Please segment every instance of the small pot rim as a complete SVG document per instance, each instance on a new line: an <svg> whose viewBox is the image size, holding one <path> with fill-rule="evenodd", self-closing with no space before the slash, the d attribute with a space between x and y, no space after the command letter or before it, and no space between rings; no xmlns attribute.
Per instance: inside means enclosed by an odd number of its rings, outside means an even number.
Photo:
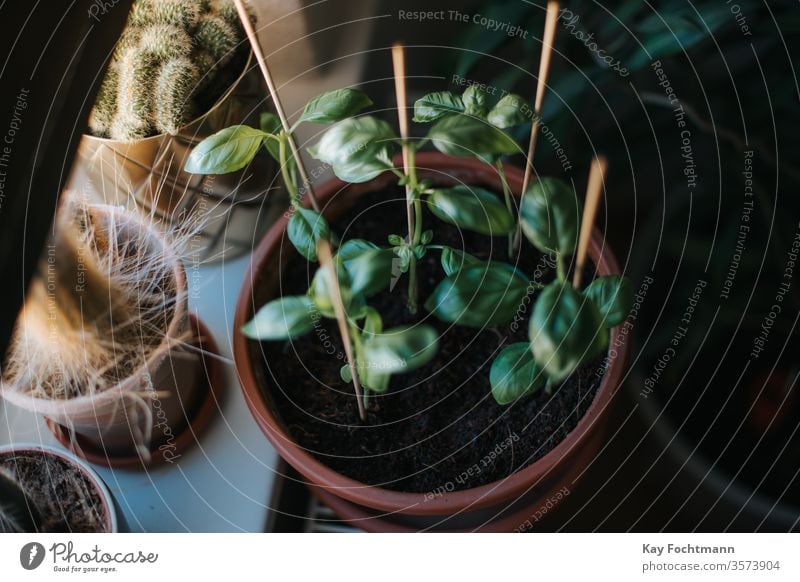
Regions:
<svg viewBox="0 0 800 582"><path fill-rule="evenodd" d="M90 465L86 461L67 451L50 445L30 442L22 442L4 445L0 445L0 457L10 454L15 454L28 451L47 454L57 457L76 467L94 486L98 491L106 513L106 530L96 533L116 533L120 530L116 507L113 496L105 483Z"/></svg>
<svg viewBox="0 0 800 582"><path fill-rule="evenodd" d="M281 456L305 477L317 485L353 503L383 511L407 513L417 515L437 515L462 511L470 511L501 504L529 490L559 464L573 455L577 446L597 428L601 415L608 406L621 378L628 350L627 341L616 342L620 337L619 327L611 328L609 346L620 344L617 355L607 368L593 401L574 429L548 453L528 466L502 479L477 487L445 493L429 500L426 493L408 493L365 484L345 476L328 467L300 447L286 432L263 398L250 357L249 340L239 331L252 314L254 282L276 250L280 251L280 243L289 218L284 214L270 229L254 251L238 297L234 320L233 343L236 368L248 407L257 423ZM467 171L499 184L495 169L474 159L447 156L436 152L417 153L417 168L438 171ZM620 273L617 262L599 231L595 228L589 246L589 255L596 264L599 276ZM345 188L364 187L382 178L378 177L364 184L347 184L333 177L315 190L322 205ZM506 178L516 196L521 190L524 172L515 166L505 166Z"/></svg>
<svg viewBox="0 0 800 582"><path fill-rule="evenodd" d="M208 110L194 118L182 126L175 135L166 132L162 132L143 138L128 141L105 137L97 136L90 133L83 133L82 138L104 145L111 146L115 144L126 146L164 139L166 137L175 137L180 134L190 132L191 128L200 124L214 112L221 107L224 102L230 97L250 72L253 66L254 56L252 48L250 48L247 59L240 74L231 83L223 93Z"/></svg>
<svg viewBox="0 0 800 582"><path fill-rule="evenodd" d="M185 298L181 299L187 288L186 278L183 264L175 251L160 231L152 226L140 215L117 206L91 203L88 207L110 214L118 213L127 214L130 220L137 223L147 234L148 241L156 241L166 257L174 263L173 274L175 280L177 300L175 304L173 316L161 342L153 351L143 366L132 373L128 378L99 394L79 396L63 400L33 397L21 392L6 388L0 381L0 396L9 402L22 408L47 415L46 409L58 404L58 413L65 415L84 411L87 406L115 399L130 389L129 383L141 370L156 366L172 347L173 339L178 336L186 318L187 307Z"/></svg>

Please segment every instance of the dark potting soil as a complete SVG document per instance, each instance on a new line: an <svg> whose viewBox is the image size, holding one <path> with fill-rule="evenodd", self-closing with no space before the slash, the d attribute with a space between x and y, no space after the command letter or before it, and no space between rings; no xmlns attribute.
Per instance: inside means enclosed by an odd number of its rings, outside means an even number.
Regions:
<svg viewBox="0 0 800 582"><path fill-rule="evenodd" d="M0 465L8 471L20 485L30 500L35 505L43 520L41 533L81 533L104 532L107 516L102 499L84 474L62 459L48 455L31 452L25 452L15 456L0 457Z"/></svg>
<svg viewBox="0 0 800 582"><path fill-rule="evenodd" d="M342 382L339 369L346 362L334 320L322 319L311 333L290 342L264 342L254 345L254 361L262 360L261 384L270 386L269 396L293 439L326 465L349 477L368 484L408 492L434 493L476 487L505 477L543 457L573 430L592 402L604 374L603 358L585 366L549 394L544 391L505 407L497 404L490 393L489 372L494 357L506 344L527 339L529 309L522 307L516 324L480 330L440 322L421 307L417 316L411 316L406 309L407 279L404 275L394 289L385 291L368 301L384 318L384 328L420 321L434 326L440 334L439 351L431 363L411 373L393 376L388 393L370 396L367 423L360 423L352 385ZM388 233L404 234L406 227L404 192L394 188L362 196L332 227L342 240L364 238L385 246ZM425 212L425 228L434 228L434 243L464 249L476 256L515 263L528 275L546 283L556 277L553 270L533 247L523 246L520 259L508 261L506 237L490 238L456 229ZM303 294L316 267L293 255L280 278L281 294ZM439 251L431 251L419 264L419 293L421 306L443 276ZM590 281L594 272L588 267L583 280Z"/></svg>

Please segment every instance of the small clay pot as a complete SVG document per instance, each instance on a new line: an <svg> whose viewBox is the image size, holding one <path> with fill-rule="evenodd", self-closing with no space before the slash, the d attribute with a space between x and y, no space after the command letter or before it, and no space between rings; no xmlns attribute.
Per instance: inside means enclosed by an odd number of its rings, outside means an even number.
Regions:
<svg viewBox="0 0 800 582"><path fill-rule="evenodd" d="M56 530L38 533L111 533L126 530L124 518L107 486L87 463L66 451L43 445L31 444L0 445L0 465L8 471L22 487L29 500L35 504L43 523L55 524ZM27 481L37 470L37 463L48 464L41 469L42 475L37 482ZM63 475L57 471L63 467Z"/></svg>
<svg viewBox="0 0 800 582"><path fill-rule="evenodd" d="M283 458L305 477L322 499L339 498L331 506L343 519L360 520L359 527L377 531L485 529L507 531L525 529L530 517L556 492L566 487L571 491L575 480L589 464L602 441L602 430L625 366L628 345L617 329L611 329L608 366L592 404L572 432L543 457L506 478L482 486L438 495L432 499L424 493L407 493L364 484L334 471L302 448L287 433L270 401L271 386L259 384L255 370L260 363L259 344L248 339L239 330L251 318L265 297L264 288L254 291L254 285L268 286L269 297L278 296L279 270L284 269L291 250L285 247L284 236L289 216L285 216L274 224L256 249L238 299L234 323L234 351L236 364L247 403L256 421ZM503 191L496 169L475 159L450 157L442 154L425 152L416 156L419 176L445 186L461 183L485 187L496 192ZM397 180L388 172L367 183L347 184L335 178L315 190L324 214L330 222L340 215L362 195L384 189ZM588 250L589 257L596 266L598 276L620 273L617 263L598 230L594 231ZM523 172L518 168L506 166L506 176L511 189L518 197L522 188ZM381 518L370 522L369 517Z"/></svg>

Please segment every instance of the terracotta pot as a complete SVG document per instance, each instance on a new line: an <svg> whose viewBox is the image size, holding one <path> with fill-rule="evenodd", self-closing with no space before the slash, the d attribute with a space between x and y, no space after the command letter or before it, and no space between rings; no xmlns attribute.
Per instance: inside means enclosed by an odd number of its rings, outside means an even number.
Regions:
<svg viewBox="0 0 800 582"><path fill-rule="evenodd" d="M258 114L263 108L265 97L262 80L257 73L251 51L240 75L208 111L190 122L175 135L161 134L129 142L88 135L82 136L78 149L76 180L89 183L97 196L109 204L135 206L147 212L152 211L170 225L181 226L190 214L201 226L192 249L204 260L228 258L251 250L253 241L258 238L286 204L287 198L277 179L279 172L277 164L263 151L243 170L228 174L211 176L192 174L182 171L193 148L205 138L222 129L237 124L259 125Z"/></svg>
<svg viewBox="0 0 800 582"><path fill-rule="evenodd" d="M445 517L444 529L475 529L514 514L516 520L499 522L503 530L512 531L524 525L526 510L532 516L539 505L546 502L549 493L567 485L572 488L572 475L579 475L592 459L594 449L602 440L601 433L612 397L616 391L625 365L627 346L616 328L611 331L610 346L619 346L609 353L608 367L592 404L572 432L544 457L504 479L475 488L447 493L431 499L423 493L408 493L367 485L346 477L329 468L295 443L285 430L269 399L270 386L260 385L255 369L261 357L257 342L250 341L239 331L261 305L278 294L279 277L274 274L284 267L290 253L295 252L283 237L288 220L285 215L268 232L255 251L250 271L246 275L238 301L234 323L234 349L236 364L247 402L256 421L282 457L319 490L341 499L338 509L345 518L386 513L392 513L392 523L403 529L435 529ZM438 153L422 153L417 156L417 165L420 176L445 185L461 182L485 187L496 192L503 191L495 169L474 159L449 157ZM316 190L326 218L333 219L340 215L363 194L384 189L397 180L393 174L386 173L365 184L346 184L338 180L330 180ZM599 276L618 273L619 269L601 234L595 230L589 248L589 256L596 265ZM506 167L509 185L517 195L522 190L523 172L517 168ZM359 508L347 516L348 508Z"/></svg>
<svg viewBox="0 0 800 582"><path fill-rule="evenodd" d="M201 360L197 353L181 349L177 342L191 336L187 311L187 282L182 262L160 232L136 214L111 206L95 205L90 207L98 220L120 213L125 213L124 225L119 232L119 236L144 241L168 264L173 264L174 287L179 298L174 304L174 311L160 344L150 355L145 365L119 384L98 394L60 400L37 398L23 391L5 388L2 395L8 402L44 416L93 448L103 451L110 456L141 456L146 463L151 459L147 449L156 449L164 443L172 441L187 426L187 419L203 399L200 388Z"/></svg>
<svg viewBox="0 0 800 582"><path fill-rule="evenodd" d="M99 506L88 507L94 512L99 513L102 519L102 527L91 533L112 533L127 530L123 515L112 495L103 481L87 463L68 452L44 445L32 444L17 444L0 446L0 461L23 457L49 457L58 459L64 462L77 476L82 478L99 500Z"/></svg>

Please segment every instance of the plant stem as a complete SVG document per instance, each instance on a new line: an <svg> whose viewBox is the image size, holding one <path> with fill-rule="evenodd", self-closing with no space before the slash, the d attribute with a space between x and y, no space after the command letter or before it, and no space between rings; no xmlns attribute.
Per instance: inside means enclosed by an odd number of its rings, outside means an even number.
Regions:
<svg viewBox="0 0 800 582"><path fill-rule="evenodd" d="M557 255L557 275L558 279L562 282L566 281L566 270L565 261L563 253L558 252Z"/></svg>
<svg viewBox="0 0 800 582"><path fill-rule="evenodd" d="M498 159L495 164L501 181L506 207L512 217L515 217L515 227L513 231L508 234L508 254L510 260L513 256L515 247L514 240L516 229L516 223L518 219L514 210L510 188L507 182L502 161Z"/></svg>
<svg viewBox="0 0 800 582"><path fill-rule="evenodd" d="M300 203L298 190L295 181L292 177L289 167L289 159L287 153L285 133L280 133L279 147L280 169L283 181L289 193L292 206L296 206Z"/></svg>

